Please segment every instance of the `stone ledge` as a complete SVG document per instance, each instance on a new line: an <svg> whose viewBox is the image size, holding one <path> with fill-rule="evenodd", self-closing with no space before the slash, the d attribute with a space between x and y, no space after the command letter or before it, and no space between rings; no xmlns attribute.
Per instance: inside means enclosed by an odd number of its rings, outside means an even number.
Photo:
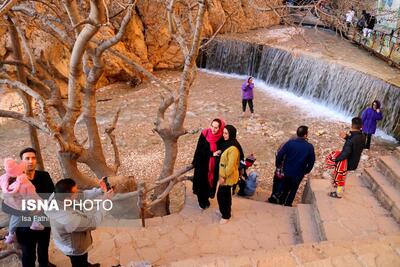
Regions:
<svg viewBox="0 0 400 267"><path fill-rule="evenodd" d="M295 227L298 233L299 237L299 241L302 243L311 243L320 242L322 239L318 233L317 224L314 212L314 207L309 204L298 204L296 210Z"/></svg>
<svg viewBox="0 0 400 267"><path fill-rule="evenodd" d="M390 211L392 215L399 224L400 222L400 194L390 183L385 177L374 168L366 168L363 173L362 178L369 184L370 188L375 195L377 199L386 209Z"/></svg>
<svg viewBox="0 0 400 267"><path fill-rule="evenodd" d="M392 184L400 191L400 160L398 160L393 156L384 156L379 159L377 166L382 174L386 176L385 177L389 179Z"/></svg>
<svg viewBox="0 0 400 267"><path fill-rule="evenodd" d="M232 267L253 266L267 267L284 266L313 266L317 267L324 266L330 267L331 266L352 267L357 266L400 266L400 257L398 253L400 249L400 235L397 234L378 238L370 237L354 240L330 241L325 241L314 244L303 244L287 247L274 249L266 251L261 250L250 253L243 254L239 254L235 256L208 256L188 259L180 261L172 262L166 265L172 267L190 266L194 267L201 266L206 266L210 267L219 266L228 266Z"/></svg>

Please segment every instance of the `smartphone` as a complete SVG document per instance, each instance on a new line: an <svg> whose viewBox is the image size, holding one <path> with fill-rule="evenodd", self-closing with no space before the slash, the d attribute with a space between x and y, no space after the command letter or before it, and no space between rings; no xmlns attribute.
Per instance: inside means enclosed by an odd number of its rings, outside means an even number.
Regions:
<svg viewBox="0 0 400 267"><path fill-rule="evenodd" d="M109 182L108 183L108 178L106 175L103 179L104 182L106 186L107 192L111 190L112 188Z"/></svg>

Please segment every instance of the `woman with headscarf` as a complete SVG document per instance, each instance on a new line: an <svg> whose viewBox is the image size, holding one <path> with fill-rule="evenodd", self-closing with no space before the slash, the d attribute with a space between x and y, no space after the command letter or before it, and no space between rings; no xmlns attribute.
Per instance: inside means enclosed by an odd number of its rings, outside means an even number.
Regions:
<svg viewBox="0 0 400 267"><path fill-rule="evenodd" d="M239 168L240 160L244 158L243 151L239 143L236 138L237 131L235 127L231 125L226 125L223 131L223 137L224 141L222 147L222 153L220 158L219 167L219 187L217 197L220 212L222 217L219 224L223 224L227 223L231 216L232 194L232 186L238 182L239 176Z"/></svg>
<svg viewBox="0 0 400 267"><path fill-rule="evenodd" d="M253 81L253 77L250 76L242 85L241 89L242 91L242 109L243 113L242 116L246 115L245 114L247 103L248 103L250 110L252 116L254 114L253 101L254 96L253 93L254 85Z"/></svg>
<svg viewBox="0 0 400 267"><path fill-rule="evenodd" d="M199 206L203 209L207 209L210 205L209 198L214 198L218 179L218 169L219 157L221 153L221 148L223 140L222 135L224 127L224 122L220 119L214 119L209 128L203 130L199 138L192 163L194 167L193 188L193 193L197 195Z"/></svg>
<svg viewBox="0 0 400 267"><path fill-rule="evenodd" d="M374 100L371 107L368 108L363 111L361 116L362 120L362 131L366 137L366 143L365 147L366 149L370 149L371 138L373 134L375 134L377 126L378 121L383 119L383 116L380 109L381 105L381 104L378 100Z"/></svg>

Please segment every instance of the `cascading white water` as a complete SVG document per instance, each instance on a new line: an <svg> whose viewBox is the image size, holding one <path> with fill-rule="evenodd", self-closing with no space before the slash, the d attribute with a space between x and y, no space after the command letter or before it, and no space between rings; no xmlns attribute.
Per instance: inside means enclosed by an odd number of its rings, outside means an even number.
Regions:
<svg viewBox="0 0 400 267"><path fill-rule="evenodd" d="M372 103L373 99L379 99L383 104L384 120L377 125L384 131L400 140L400 88L396 87L377 78L343 66L335 63L302 55L296 57L287 51L251 43L232 40L213 40L206 51L199 56L199 67L222 72L250 75L264 81L268 84L294 93L299 96L316 99L319 103L331 106L349 116L360 115L361 111Z"/></svg>

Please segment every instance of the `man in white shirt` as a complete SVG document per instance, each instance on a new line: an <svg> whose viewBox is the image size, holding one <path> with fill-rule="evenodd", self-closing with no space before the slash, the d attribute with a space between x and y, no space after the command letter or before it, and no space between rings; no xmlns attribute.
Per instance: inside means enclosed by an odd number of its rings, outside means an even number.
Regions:
<svg viewBox="0 0 400 267"><path fill-rule="evenodd" d="M351 7L351 8L346 14L346 21L347 29L349 29L352 24L354 16L355 16L355 12L353 7Z"/></svg>

